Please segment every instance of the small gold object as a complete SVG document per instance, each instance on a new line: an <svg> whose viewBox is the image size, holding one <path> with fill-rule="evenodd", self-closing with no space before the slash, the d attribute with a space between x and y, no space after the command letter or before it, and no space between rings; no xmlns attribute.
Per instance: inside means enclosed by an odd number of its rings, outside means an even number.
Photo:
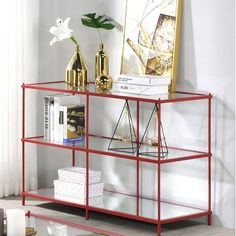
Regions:
<svg viewBox="0 0 236 236"><path fill-rule="evenodd" d="M26 236L36 236L37 235L37 231L32 227L27 227L25 228ZM8 235L7 234L7 228L5 223L4 225L4 236Z"/></svg>
<svg viewBox="0 0 236 236"><path fill-rule="evenodd" d="M87 79L87 74L88 68L84 59L81 53L80 48L78 45L76 48L76 51L72 57L66 69L66 83L73 87L86 87L88 82Z"/></svg>
<svg viewBox="0 0 236 236"><path fill-rule="evenodd" d="M104 47L102 43L101 42L99 50L96 54L95 59L95 78L98 78L101 74L105 75L109 75L109 59L108 55L106 51L104 51Z"/></svg>
<svg viewBox="0 0 236 236"><path fill-rule="evenodd" d="M104 47L102 43L101 42L99 51L96 53L95 62L95 83L97 91L103 92L107 92L108 91L112 88L113 84L113 82L112 78L109 74L109 59L108 55L106 51L104 51Z"/></svg>
<svg viewBox="0 0 236 236"><path fill-rule="evenodd" d="M111 77L112 76L106 75L101 74L101 75L96 78L95 82L97 91L101 92L105 92L109 91L112 87L113 85L113 81Z"/></svg>
<svg viewBox="0 0 236 236"><path fill-rule="evenodd" d="M131 126L130 119L130 112L129 108L126 103L126 106L121 116L120 122L117 129L115 136L115 138L116 138L121 141L121 142L126 144L130 144L136 141L136 135L134 130Z"/></svg>
<svg viewBox="0 0 236 236"><path fill-rule="evenodd" d="M34 231L36 230L32 227L26 227L26 236L35 236L37 233L37 231Z"/></svg>

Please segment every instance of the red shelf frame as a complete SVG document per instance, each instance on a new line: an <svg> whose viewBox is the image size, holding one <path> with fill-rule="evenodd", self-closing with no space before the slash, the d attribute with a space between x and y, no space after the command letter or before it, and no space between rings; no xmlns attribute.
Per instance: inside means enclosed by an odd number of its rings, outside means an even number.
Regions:
<svg viewBox="0 0 236 236"><path fill-rule="evenodd" d="M211 108L212 96L211 94L207 94L184 92L176 92L177 95L185 95L185 97L171 97L163 99L155 99L148 97L137 97L126 95L107 93L102 93L91 91L80 91L54 87L53 85L61 84L65 85L63 81L58 81L54 82L48 82L22 85L22 119L22 204L25 205L25 198L28 197L44 200L85 209L85 215L86 219L89 219L89 211L95 211L123 217L136 220L152 223L157 225L157 235L161 236L161 226L168 223L205 216L207 216L209 225L211 225L212 210L211 209L211 163L212 159L211 146ZM86 134L89 134L89 117L90 97L98 97L118 99L135 101L137 105L136 106L137 125L136 129L137 133L137 137L139 137L140 102L157 104L158 108L158 117L157 121L158 133L158 155L156 160L140 157L138 152L136 156L100 150L96 150L89 148L89 136L95 136L93 135L86 135L85 147L78 147L38 140L44 136L29 137L25 137L25 93L26 89L30 89L42 91L68 93L82 95L86 96ZM86 183L87 187L86 196L86 205L82 205L59 200L49 197L31 193L25 191L25 143L30 143L72 150L72 165L75 166L75 151L86 152ZM208 209L199 213L186 215L162 220L161 215L161 165L175 162L191 160L201 158L207 158L208 164ZM132 215L120 212L89 206L88 202L89 196L88 188L89 178L88 172L89 166L89 154L93 154L104 155L116 158L121 158L136 161L136 215ZM171 148L197 153L194 155L161 160L161 149L160 151L161 137L161 118L162 104L169 103L195 101L200 100L208 100L208 151L206 152L194 151L196 150L181 149L173 147ZM140 170L140 162L146 162L156 164L157 168L157 220L143 217L139 213L139 203L141 198L139 186ZM110 138L108 137L98 137L101 138Z"/></svg>

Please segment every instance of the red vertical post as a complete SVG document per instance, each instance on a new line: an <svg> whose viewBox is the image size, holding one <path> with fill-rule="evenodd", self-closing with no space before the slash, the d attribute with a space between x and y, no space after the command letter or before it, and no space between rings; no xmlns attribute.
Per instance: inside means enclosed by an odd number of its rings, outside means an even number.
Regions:
<svg viewBox="0 0 236 236"><path fill-rule="evenodd" d="M137 173L136 171L136 208L137 212L136 213L138 217L139 215L139 205L140 189L140 165L139 160L137 160L136 169ZM137 113L137 120L136 129L137 135L136 139L137 145L137 157L139 157L139 131L140 133L139 128L140 113L139 106L139 101L137 101L137 105L136 109Z"/></svg>
<svg viewBox="0 0 236 236"><path fill-rule="evenodd" d="M74 168L75 164L75 150L72 150L72 165Z"/></svg>
<svg viewBox="0 0 236 236"><path fill-rule="evenodd" d="M89 145L89 96L87 93L86 98L86 220L90 219L89 218L89 208L88 210L89 204L89 151L88 153Z"/></svg>
<svg viewBox="0 0 236 236"><path fill-rule="evenodd" d="M161 102L159 98L157 110L157 114L158 132L158 156L157 173L158 182L157 187L157 192L158 212L158 217L157 215L158 222L157 235L160 236L161 234L161 223L160 225L161 217L161 166L160 162L161 158Z"/></svg>
<svg viewBox="0 0 236 236"><path fill-rule="evenodd" d="M22 205L25 205L25 196L23 195L25 191L25 145L24 141L25 135L25 91L24 84L23 82L22 89Z"/></svg>
<svg viewBox="0 0 236 236"><path fill-rule="evenodd" d="M211 146L211 112L212 114L211 108L212 96L213 95L209 94L208 105L208 225L211 225L212 221L211 203L211 163L212 159Z"/></svg>

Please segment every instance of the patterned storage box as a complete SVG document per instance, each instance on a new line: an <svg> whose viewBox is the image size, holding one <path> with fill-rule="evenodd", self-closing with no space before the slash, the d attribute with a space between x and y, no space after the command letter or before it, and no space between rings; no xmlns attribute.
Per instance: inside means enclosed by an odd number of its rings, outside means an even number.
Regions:
<svg viewBox="0 0 236 236"><path fill-rule="evenodd" d="M67 168L59 169L58 172L58 179L61 181L73 183L80 184L86 184L86 170L85 168L75 167L69 167ZM93 183L97 183L101 182L101 171L93 171L89 170L89 184Z"/></svg>
<svg viewBox="0 0 236 236"><path fill-rule="evenodd" d="M86 198L86 185L77 184L73 183L66 182L58 180L54 180L54 193L57 194L71 196L71 197ZM102 196L103 194L104 183L97 183L93 184L90 184L89 187L89 197L93 197Z"/></svg>
<svg viewBox="0 0 236 236"><path fill-rule="evenodd" d="M64 195L58 194L54 194L54 198L60 200L64 201L71 202L83 205L87 204L86 203L86 198L78 198ZM98 207L102 207L104 206L103 201L103 196L101 196L97 197L89 198L89 205L91 206Z"/></svg>

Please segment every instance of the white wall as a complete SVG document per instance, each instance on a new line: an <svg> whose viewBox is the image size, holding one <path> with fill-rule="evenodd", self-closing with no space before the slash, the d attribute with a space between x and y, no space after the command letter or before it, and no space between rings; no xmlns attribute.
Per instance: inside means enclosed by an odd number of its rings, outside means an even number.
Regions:
<svg viewBox="0 0 236 236"><path fill-rule="evenodd" d="M214 96L213 105L213 138L212 142L213 160L213 196L214 224L234 228L234 186L235 166L234 158L235 154L234 143L235 136L234 129L235 112L234 107L235 96L234 67L234 0L184 0L184 9L181 42L179 73L177 86L179 90L211 92ZM63 80L65 68L73 51L73 44L68 41L60 42L49 48L49 42L52 36L48 34L48 29L54 24L57 17L64 18L71 15L71 28L75 31L82 48L83 54L89 66L90 81L94 76L94 55L97 50L99 41L95 30L84 28L79 21L82 14L95 11L99 13L109 15L119 23L123 25L124 1L108 0L87 1L77 0L40 0L39 51L39 81L58 80ZM176 143L180 145L204 149L206 145L206 104L190 104L182 103L166 108L164 115L165 127L168 143ZM195 204L205 204L207 184L206 177L206 162L202 161L192 162L163 167L164 179L162 187L164 197L173 197L180 201L188 201ZM132 185L135 168L131 162L118 160L111 158L105 158L98 162L93 157L92 168L104 170L104 181L114 188L118 186L131 191L135 191ZM96 116L91 117L91 130L95 133L111 134L114 125L120 110L121 102L117 100L107 101L100 99L93 99L93 112ZM52 180L56 177L56 169L61 166L69 165L68 152L39 147L38 151L39 177L39 184L43 186L52 184ZM110 32L103 32L105 45L110 55L111 74L113 75L119 72L122 37L121 30ZM143 164L142 173L142 179L150 178L154 172L153 166ZM149 188L144 180L141 189L151 195L155 195L155 188ZM39 131L42 131L42 111L39 117ZM61 160L55 162L55 155ZM83 156L79 162L83 165ZM39 107L41 107L43 102L39 101ZM103 129L106 124L107 129Z"/></svg>

